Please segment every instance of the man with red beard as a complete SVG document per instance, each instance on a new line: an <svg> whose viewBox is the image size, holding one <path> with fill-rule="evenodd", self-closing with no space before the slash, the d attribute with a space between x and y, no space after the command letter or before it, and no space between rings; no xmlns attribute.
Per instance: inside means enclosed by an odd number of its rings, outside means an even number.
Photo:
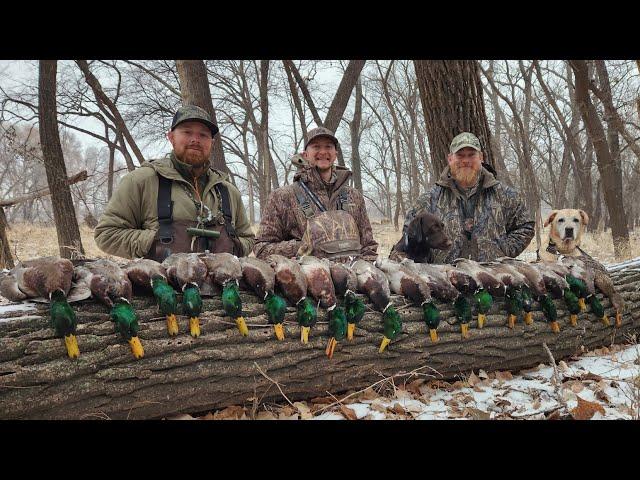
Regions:
<svg viewBox="0 0 640 480"><path fill-rule="evenodd" d="M449 251L432 250L428 259L429 263L450 263L457 258L468 258L478 261L488 261L502 256L516 257L527 247L534 235L534 221L517 191L499 182L493 173L483 166L483 156L479 140L475 135L469 132L462 132L452 140L448 157L448 165L432 188L419 197L412 209L407 212L402 239L406 244L408 227L414 217L425 212L438 216L444 224L444 232L454 243ZM405 254L395 249L391 253L390 258L400 260Z"/></svg>
<svg viewBox="0 0 640 480"><path fill-rule="evenodd" d="M210 158L218 128L204 109L191 105L185 105L176 111L167 138L174 149L163 158L145 162L137 169L125 176L110 200L95 230L95 239L99 248L107 253L127 258L150 258L161 262L172 253L191 252L227 252L239 256L248 255L253 248L254 235L247 217L240 193L230 181L227 174L211 167Z"/></svg>

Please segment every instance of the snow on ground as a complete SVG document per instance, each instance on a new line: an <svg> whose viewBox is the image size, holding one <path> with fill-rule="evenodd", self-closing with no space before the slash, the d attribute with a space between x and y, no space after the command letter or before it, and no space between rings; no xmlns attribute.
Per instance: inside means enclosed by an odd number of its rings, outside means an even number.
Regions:
<svg viewBox="0 0 640 480"><path fill-rule="evenodd" d="M0 322L12 320L15 318L1 318L6 314L16 311L24 311L26 312L36 310L37 306L34 302L27 302L15 304L11 304L6 302L4 303L0 303Z"/></svg>
<svg viewBox="0 0 640 480"><path fill-rule="evenodd" d="M262 405L255 413L238 405L207 414L202 419L291 419L337 420L348 419L544 419L550 418L601 419L640 419L640 344L626 344L596 349L570 361L560 361L555 369L549 364L542 364L514 375L509 372L474 372L466 378L452 383L417 376L388 380L377 385L377 390L369 388L349 397L324 397L288 405L285 400L279 405ZM174 418L194 418L189 415L182 415Z"/></svg>

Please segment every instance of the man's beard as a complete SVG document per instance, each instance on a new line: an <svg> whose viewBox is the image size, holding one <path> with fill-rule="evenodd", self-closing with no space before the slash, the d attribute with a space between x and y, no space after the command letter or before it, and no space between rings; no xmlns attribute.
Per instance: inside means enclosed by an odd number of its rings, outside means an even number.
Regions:
<svg viewBox="0 0 640 480"><path fill-rule="evenodd" d="M198 167L205 164L207 159L204 154L204 152L192 149L186 149L183 154L182 162Z"/></svg>
<svg viewBox="0 0 640 480"><path fill-rule="evenodd" d="M479 169L476 170L474 167L463 167L453 164L451 167L451 176L459 183L467 185L474 185L478 177Z"/></svg>

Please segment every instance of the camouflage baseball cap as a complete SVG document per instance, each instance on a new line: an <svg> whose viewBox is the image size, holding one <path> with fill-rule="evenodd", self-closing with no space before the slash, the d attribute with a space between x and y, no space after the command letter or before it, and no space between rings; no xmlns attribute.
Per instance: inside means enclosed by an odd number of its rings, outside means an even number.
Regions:
<svg viewBox="0 0 640 480"><path fill-rule="evenodd" d="M462 132L453 139L450 145L450 152L451 154L455 153L461 149L466 147L470 147L476 150L481 151L481 147L479 139L473 134L469 132Z"/></svg>
<svg viewBox="0 0 640 480"><path fill-rule="evenodd" d="M212 136L215 136L219 129L212 121L210 115L203 109L194 105L184 105L178 109L173 118L170 131L172 131L181 123L188 121L197 121L203 123L211 130Z"/></svg>
<svg viewBox="0 0 640 480"><path fill-rule="evenodd" d="M320 137L329 137L333 142L338 149L339 144L338 140L330 130L326 128L322 127L318 127L309 131L307 137L308 135L307 141L304 146L305 151L307 147L314 139Z"/></svg>

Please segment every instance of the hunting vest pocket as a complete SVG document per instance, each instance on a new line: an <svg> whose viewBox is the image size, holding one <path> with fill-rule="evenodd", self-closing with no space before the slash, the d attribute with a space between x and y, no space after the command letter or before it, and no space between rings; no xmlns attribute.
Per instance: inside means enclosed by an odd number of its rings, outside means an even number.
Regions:
<svg viewBox="0 0 640 480"><path fill-rule="evenodd" d="M352 215L345 211L337 210L323 212L307 219L307 227L303 235L301 245L298 251L298 255L311 255L323 258L334 258L360 255L361 248L360 235L357 225Z"/></svg>

